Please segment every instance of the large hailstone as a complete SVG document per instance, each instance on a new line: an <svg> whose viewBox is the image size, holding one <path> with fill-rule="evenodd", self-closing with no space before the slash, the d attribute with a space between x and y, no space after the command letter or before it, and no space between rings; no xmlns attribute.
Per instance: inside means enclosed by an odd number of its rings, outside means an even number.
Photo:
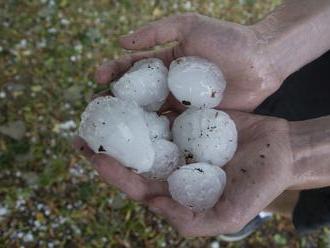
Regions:
<svg viewBox="0 0 330 248"><path fill-rule="evenodd" d="M226 175L224 171L219 167L210 165L206 163L196 163L180 167L169 176L168 181L169 191L173 199L195 212L201 212L207 210L211 208L215 205L219 198L222 194L226 183Z"/></svg>
<svg viewBox="0 0 330 248"><path fill-rule="evenodd" d="M180 165L180 152L176 144L173 143L169 141L162 139L158 139L153 142L155 153L155 160L153 165L149 172L144 173L143 175L149 178L161 180L166 180L168 177L172 172L174 170Z"/></svg>
<svg viewBox="0 0 330 248"><path fill-rule="evenodd" d="M154 164L155 154L149 132L145 121L144 110L134 102L125 101L120 99L109 96L97 98L90 102L81 117L81 123L79 129L79 134L88 144L93 151L97 153L104 153L113 157L126 166L134 169L139 173L149 171Z"/></svg>
<svg viewBox="0 0 330 248"><path fill-rule="evenodd" d="M157 111L165 101L168 95L169 91L167 83L167 77L168 71L161 60L156 58L151 58L147 59L144 59L137 62L131 67L129 71L124 74L120 79L112 84L112 91L115 96L125 100L132 100L136 102L139 106L143 106L146 110L151 111Z"/></svg>
<svg viewBox="0 0 330 248"><path fill-rule="evenodd" d="M146 124L149 130L151 140L153 141L157 139L164 139L168 140L171 138L170 125L168 118L165 116L158 116L157 113L153 112L149 112L145 111L145 118Z"/></svg>
<svg viewBox="0 0 330 248"><path fill-rule="evenodd" d="M169 89L178 100L183 104L187 106L194 106L200 108L212 108L217 106L222 99L226 84L223 74L218 66L205 59L197 57L182 57L173 61L170 66L168 78Z"/></svg>
<svg viewBox="0 0 330 248"><path fill-rule="evenodd" d="M232 159L237 147L237 132L235 124L231 118L225 113L221 111L212 109L203 109L199 110L193 109L188 109L175 119L172 129L173 139L185 156L187 163L194 162L205 162L213 165L222 166Z"/></svg>

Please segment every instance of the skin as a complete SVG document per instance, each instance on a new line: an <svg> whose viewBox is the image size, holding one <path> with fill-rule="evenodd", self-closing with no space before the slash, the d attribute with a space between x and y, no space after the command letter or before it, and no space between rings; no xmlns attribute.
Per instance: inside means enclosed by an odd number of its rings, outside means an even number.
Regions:
<svg viewBox="0 0 330 248"><path fill-rule="evenodd" d="M238 127L239 141L238 150L233 159L225 168L228 179L224 194L214 208L204 213L195 214L172 200L169 196L166 183L147 180L125 168L112 158L102 155L94 154L81 139L76 140L75 146L81 150L93 163L101 178L128 194L130 198L145 204L153 211L163 216L184 236L209 236L225 233L237 232L259 212L271 203L270 208L283 198L285 190L296 190L329 186L330 178L329 167L330 157L328 153L330 146L330 117L301 122L288 122L282 119L259 116L242 112L228 111ZM156 51L138 52L123 57L118 60L107 62L100 66L96 73L96 80L100 83L107 83L123 74L135 61L148 57L159 57L168 65L177 57L193 55L207 58L221 67L228 83L224 99L218 108L251 111L267 97L279 88L283 80L293 72L327 51L330 47L330 7L329 0L319 0L317 5L314 0L292 0L286 2L263 20L253 26L246 26L220 21L195 14L186 14L167 18L151 23L120 39L120 43L123 48L131 50L143 50L172 41L177 41L173 47ZM162 110L172 110L179 113L184 109L171 95Z"/></svg>
<svg viewBox="0 0 330 248"><path fill-rule="evenodd" d="M297 203L299 198L300 191L294 190L288 190L284 192L274 200L271 204L266 207L265 211L273 213L276 213L280 215L290 219L292 218L292 214Z"/></svg>
<svg viewBox="0 0 330 248"><path fill-rule="evenodd" d="M293 153L294 165L293 163L294 171L294 186L290 189L308 189L325 187L330 185L330 172L329 168L330 162L330 116L304 121L294 122L290 123L290 127L291 145Z"/></svg>
<svg viewBox="0 0 330 248"><path fill-rule="evenodd" d="M76 147L83 147L86 156L91 160L102 179L124 192L131 198L145 204L153 211L163 216L184 236L204 236L235 232L248 222L286 189L290 187L290 181L293 171L289 165L293 163L288 133L289 125L285 120L238 112L228 112L237 125L239 141L238 150L230 163L224 167L227 175L227 184L223 195L214 208L204 213L196 214L172 200L168 192L166 182L151 181L136 174L123 166L113 159L104 155L95 154L80 140L76 140ZM241 202L245 202L245 207L241 209Z"/></svg>
<svg viewBox="0 0 330 248"><path fill-rule="evenodd" d="M314 0L291 0L284 3L258 23L248 26L222 21L193 13L173 16L151 23L126 36L121 37L119 41L122 48L138 52L123 56L119 59L103 63L98 69L95 76L97 82L105 84L120 76L129 69L135 61L150 57L157 57L163 60L167 66L175 59L182 56L199 56L207 59L218 65L223 72L227 82L226 92L219 108L224 109L231 109L243 111L252 111L266 98L276 91L280 86L284 79L297 70L326 52L330 47L330 22L330 2L326 0L319 0L317 5ZM163 109L171 108L178 110L185 109L171 95ZM162 45L170 42L177 42L172 47L155 51L140 51L142 50L151 49L157 45Z"/></svg>
<svg viewBox="0 0 330 248"><path fill-rule="evenodd" d="M273 67L282 80L305 65L319 57L330 49L330 26L327 24L330 23L330 1L326 0L318 0L317 3L313 0L288 0L272 12L261 21L252 26L258 38L258 42L263 49L265 54L269 54L268 61Z"/></svg>
<svg viewBox="0 0 330 248"><path fill-rule="evenodd" d="M238 132L238 149L234 157L224 168L227 175L227 183L224 193L215 206L206 212L197 214L175 202L169 195L167 183L163 182L152 181L132 172L114 159L107 156L93 153L81 139L77 139L75 146L83 151L84 155L90 159L103 180L124 192L132 199L148 206L150 210L165 217L172 226L183 236L211 236L223 233L230 233L237 232L261 211L269 205L274 207L276 202L271 204L276 198L281 201L292 202L282 193L287 190L307 188L325 187L330 185L330 172L329 167L330 157L328 153L330 146L330 117L326 117L303 122L289 122L283 119L230 111L229 114L236 124ZM296 197L295 193L285 193L290 196Z"/></svg>
<svg viewBox="0 0 330 248"><path fill-rule="evenodd" d="M163 60L167 66L176 58L184 56L198 56L206 58L219 66L222 70L228 83L223 101L219 107L223 109L236 109L248 111L252 110L268 96L276 90L280 85L280 77L275 72L269 63L267 58L262 54L262 49L258 44L258 38L254 30L250 27L228 22L221 21L196 14L185 14L170 17L151 23L129 35L121 38L120 43L123 48L133 50L139 50L146 49L169 42L177 41L176 45L170 48L163 49L159 51L138 52L131 55L127 55L117 60L104 63L98 69L96 73L96 80L100 83L108 83L113 79L119 76L123 73L136 61L143 58L152 57L157 57ZM171 96L165 108L169 108L182 110L184 108Z"/></svg>
<svg viewBox="0 0 330 248"><path fill-rule="evenodd" d="M227 175L227 182L224 193L215 206L211 209L203 213L195 213L176 202L169 196L167 183L149 180L131 171L109 156L93 153L88 147L84 141L78 138L75 142L75 147L81 150L86 157L91 160L100 176L104 181L124 192L132 199L148 206L150 210L165 217L172 226L183 236L212 236L222 233L230 233L237 232L261 211L267 207L271 208L277 205L275 199L281 202L285 202L290 205L298 195L291 193L281 194L288 190L292 190L330 186L330 172L329 168L330 160L329 150L330 146L330 116L301 122L289 122L283 119L263 116L240 112L229 111L228 113L237 125L238 135L238 149L234 157L224 168ZM291 207L283 206L284 212Z"/></svg>

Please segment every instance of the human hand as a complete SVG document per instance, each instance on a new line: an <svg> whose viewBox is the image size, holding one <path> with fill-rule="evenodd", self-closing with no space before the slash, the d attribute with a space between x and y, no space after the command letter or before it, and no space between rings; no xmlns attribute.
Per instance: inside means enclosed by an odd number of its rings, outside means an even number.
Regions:
<svg viewBox="0 0 330 248"><path fill-rule="evenodd" d="M281 83L280 76L274 71L269 58L269 54L264 51L264 42L259 41L253 26L245 26L233 23L223 21L196 14L184 14L182 15L172 16L149 24L120 39L120 44L123 48L131 50L140 50L152 48L157 45L159 45L174 41L179 42L173 47L155 51L139 52L124 56L114 61L106 62L99 67L96 73L96 81L100 83L108 83L128 70L134 62L143 58L152 57L157 57L163 60L167 66L175 59L182 56L198 56L206 58L219 66L223 72L228 84L222 102L218 108L251 111L256 107L266 98L278 89ZM170 97L170 101L165 105L169 108L178 109L184 108L177 101Z"/></svg>
<svg viewBox="0 0 330 248"><path fill-rule="evenodd" d="M214 208L202 213L195 213L176 202L170 197L166 182L151 181L131 171L112 158L105 155L95 154L81 140L77 140L76 147L82 147L84 154L91 159L101 178L123 191L131 198L145 204L153 211L165 217L171 225L178 230L181 235L188 236L211 236L223 233L229 233L238 231L268 205L285 190L293 186L292 157L289 136L289 126L287 121L276 118L259 116L251 114L238 112L228 112L237 125L238 133L238 149L233 159L224 168L227 175L227 184L223 195Z"/></svg>

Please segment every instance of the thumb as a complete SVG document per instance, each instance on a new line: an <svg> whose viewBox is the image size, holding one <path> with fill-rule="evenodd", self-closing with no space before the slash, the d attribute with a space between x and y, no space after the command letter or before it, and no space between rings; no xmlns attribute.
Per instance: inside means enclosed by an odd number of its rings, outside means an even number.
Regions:
<svg viewBox="0 0 330 248"><path fill-rule="evenodd" d="M159 45L174 41L182 41L185 35L192 25L197 16L196 14L185 14L181 15L177 15L168 17L151 23L137 30L131 34L124 36L120 37L120 43L123 48L133 50L137 50L150 48Z"/></svg>

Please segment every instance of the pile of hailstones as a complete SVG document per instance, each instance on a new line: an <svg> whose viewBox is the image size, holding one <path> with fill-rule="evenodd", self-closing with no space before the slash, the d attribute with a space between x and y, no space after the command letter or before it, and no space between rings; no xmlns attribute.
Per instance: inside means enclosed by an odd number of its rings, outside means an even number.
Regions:
<svg viewBox="0 0 330 248"><path fill-rule="evenodd" d="M115 97L109 96L99 97L90 102L82 115L79 134L95 152L107 154L115 158L125 166L146 177L156 180L167 180L170 193L173 199L195 212L201 212L213 207L223 192L226 182L226 173L220 168L233 158L237 145L237 133L235 124L226 113L212 108L217 106L221 101L226 85L222 72L216 65L204 59L196 57L181 57L171 63L169 70L165 67L161 60L154 58L141 60L135 63L130 70L118 80L112 84L112 92ZM158 111L167 98L169 91L188 109L176 118L170 131L170 122L166 116L160 116L154 111Z"/></svg>

